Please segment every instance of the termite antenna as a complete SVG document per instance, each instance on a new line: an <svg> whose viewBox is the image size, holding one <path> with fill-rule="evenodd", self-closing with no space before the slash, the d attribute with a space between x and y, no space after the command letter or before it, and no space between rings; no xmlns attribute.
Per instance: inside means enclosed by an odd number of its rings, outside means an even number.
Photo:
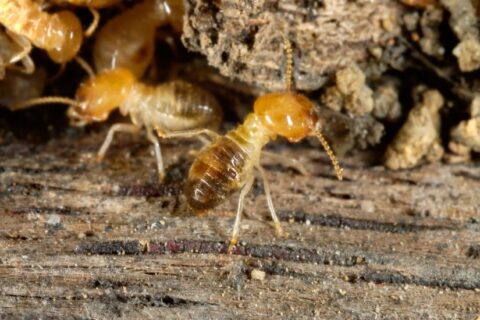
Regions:
<svg viewBox="0 0 480 320"><path fill-rule="evenodd" d="M87 38L93 35L93 34L97 28L100 20L100 16L99 12L96 9L90 8L89 9L92 15L93 19L91 23L88 28L84 31L84 36Z"/></svg>
<svg viewBox="0 0 480 320"><path fill-rule="evenodd" d="M79 56L75 56L74 59L79 65L88 75L90 78L94 78L95 77L95 73L93 69L89 63L86 60Z"/></svg>
<svg viewBox="0 0 480 320"><path fill-rule="evenodd" d="M26 109L27 108L33 106L48 104L56 104L54 103L64 104L72 106L79 106L79 104L76 100L64 97L54 96L50 96L48 97L34 98L20 102L14 105L13 109L17 111L18 110Z"/></svg>
<svg viewBox="0 0 480 320"><path fill-rule="evenodd" d="M319 129L317 129L314 133L314 134L318 139L322 145L325 151L329 157L334 168L338 180L343 180L343 168L341 168L337 159L330 146Z"/></svg>
<svg viewBox="0 0 480 320"><path fill-rule="evenodd" d="M286 89L287 91L291 91L292 86L293 68L293 61L292 48L291 43L287 36L284 33L283 37L284 41L284 48L285 48L287 64L286 69Z"/></svg>

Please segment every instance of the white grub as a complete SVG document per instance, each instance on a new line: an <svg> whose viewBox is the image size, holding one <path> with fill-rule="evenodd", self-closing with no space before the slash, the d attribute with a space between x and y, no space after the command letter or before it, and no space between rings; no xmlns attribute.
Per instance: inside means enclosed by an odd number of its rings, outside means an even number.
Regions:
<svg viewBox="0 0 480 320"><path fill-rule="evenodd" d="M353 64L336 72L335 79L335 85L327 88L322 98L322 102L331 109L336 111L340 111L343 109L353 115L364 115L371 112L374 106L373 96L373 92L365 83L365 76L362 70L357 65Z"/></svg>
<svg viewBox="0 0 480 320"><path fill-rule="evenodd" d="M387 149L384 162L385 166L391 169L402 169L414 167L423 158L431 162L439 160L443 155L443 150L440 139L440 120L439 109L444 105L444 100L441 94L436 90L426 90L423 88L418 88L420 92L418 102L410 112L405 123L399 131L394 139Z"/></svg>

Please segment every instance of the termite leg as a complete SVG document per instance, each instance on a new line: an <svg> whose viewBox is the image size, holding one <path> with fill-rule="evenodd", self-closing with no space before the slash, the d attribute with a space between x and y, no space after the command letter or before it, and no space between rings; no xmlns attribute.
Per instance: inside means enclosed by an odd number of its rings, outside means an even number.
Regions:
<svg viewBox="0 0 480 320"><path fill-rule="evenodd" d="M29 55L32 49L32 45L30 41L25 37L17 34L11 31L7 30L6 32L9 36L15 43L21 47L21 51L16 54L10 59L9 63L12 64L22 60L23 68L21 71L28 74L32 74L35 70L35 67L33 62Z"/></svg>
<svg viewBox="0 0 480 320"><path fill-rule="evenodd" d="M290 167L296 170L302 175L306 176L309 174L307 169L305 167L302 162L298 161L297 159L291 158L267 151L262 151L262 155L273 158L285 164L285 166Z"/></svg>
<svg viewBox="0 0 480 320"><path fill-rule="evenodd" d="M114 124L109 130L107 136L97 154L97 159L101 161L104 157L108 149L112 142L114 134L118 132L139 133L140 128L132 124Z"/></svg>
<svg viewBox="0 0 480 320"><path fill-rule="evenodd" d="M254 179L254 175L252 173L248 178L246 183L240 192L235 220L232 233L231 240L230 240L227 252L231 254L234 247L235 247L238 241L239 230L240 226L241 218L243 212L244 200L245 196L247 195L251 188L253 184Z"/></svg>
<svg viewBox="0 0 480 320"><path fill-rule="evenodd" d="M156 130L159 137L164 138L176 138L180 137L184 138L196 136L203 134L207 135L208 136L213 140L217 139L219 135L214 131L206 128L189 130L176 132L167 132L169 133L164 132L157 128Z"/></svg>
<svg viewBox="0 0 480 320"><path fill-rule="evenodd" d="M208 129L205 128L201 129L196 129L177 132L171 132L167 133L157 128L156 130L159 137L164 138L175 138L182 137L186 138L196 136L205 146L210 144L213 141L220 136L215 131ZM208 136L211 140L210 140L201 135L204 134ZM198 151L194 151L193 154L194 154Z"/></svg>
<svg viewBox="0 0 480 320"><path fill-rule="evenodd" d="M280 220L279 219L274 208L270 190L269 182L268 181L264 170L260 164L259 163L256 167L260 173L261 176L263 181L265 193L266 195L267 205L273 220L276 231L277 236L279 237L283 237L286 235L285 234L281 226Z"/></svg>
<svg viewBox="0 0 480 320"><path fill-rule="evenodd" d="M153 133L151 129L147 128L147 137L150 142L153 143L156 158L158 174L159 174L159 178L160 182L163 181L165 175L164 171L163 160L160 145L158 139Z"/></svg>
<svg viewBox="0 0 480 320"><path fill-rule="evenodd" d="M15 64L9 64L7 67L12 70L16 70L25 74L33 74L35 70L35 66L33 61L29 55L27 55L21 59L21 66L19 66ZM13 59L12 60L8 63L12 63Z"/></svg>
<svg viewBox="0 0 480 320"><path fill-rule="evenodd" d="M95 31L97 28L100 20L100 16L99 12L96 9L90 8L89 9L92 15L93 19L89 27L84 32L84 36L88 38L88 37L92 36Z"/></svg>

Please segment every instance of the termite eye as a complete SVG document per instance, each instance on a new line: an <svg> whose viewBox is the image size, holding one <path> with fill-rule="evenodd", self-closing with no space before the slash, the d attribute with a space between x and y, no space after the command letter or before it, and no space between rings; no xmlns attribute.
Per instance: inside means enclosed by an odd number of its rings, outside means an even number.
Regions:
<svg viewBox="0 0 480 320"><path fill-rule="evenodd" d="M299 141L312 133L315 129L317 121L317 117L314 110L314 106L309 99L302 95L288 92L270 93L257 98L254 105L254 112L268 129L275 134L282 136L293 142Z"/></svg>

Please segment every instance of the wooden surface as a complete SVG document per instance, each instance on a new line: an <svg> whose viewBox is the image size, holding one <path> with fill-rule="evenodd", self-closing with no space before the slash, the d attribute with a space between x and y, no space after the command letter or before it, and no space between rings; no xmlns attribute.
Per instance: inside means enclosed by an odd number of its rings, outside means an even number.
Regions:
<svg viewBox="0 0 480 320"><path fill-rule="evenodd" d="M336 181L328 161L323 153L305 145L290 147L278 141L272 151L298 159L305 164L312 176L302 176L272 160L265 161L275 202L290 238L276 239L268 218L262 184L256 184L246 203L247 213L241 228L241 244L232 255L225 254L225 244L229 237L236 203L236 196L205 218L194 217L187 211L180 190L196 142L167 142L162 146L169 169L166 184L157 184L152 150L143 136L119 135L103 163L96 163L90 159L103 140L105 131L84 133L70 129L64 137L51 139L48 143L30 144L10 137L0 140L0 318L53 319L100 319L116 317L134 319L237 319L258 318L281 319L477 319L480 315L480 169L474 165L428 165L410 171L392 172L370 163L379 161L375 156L347 157L341 160L345 167L345 182ZM266 272L263 280L257 279L258 270Z"/></svg>

